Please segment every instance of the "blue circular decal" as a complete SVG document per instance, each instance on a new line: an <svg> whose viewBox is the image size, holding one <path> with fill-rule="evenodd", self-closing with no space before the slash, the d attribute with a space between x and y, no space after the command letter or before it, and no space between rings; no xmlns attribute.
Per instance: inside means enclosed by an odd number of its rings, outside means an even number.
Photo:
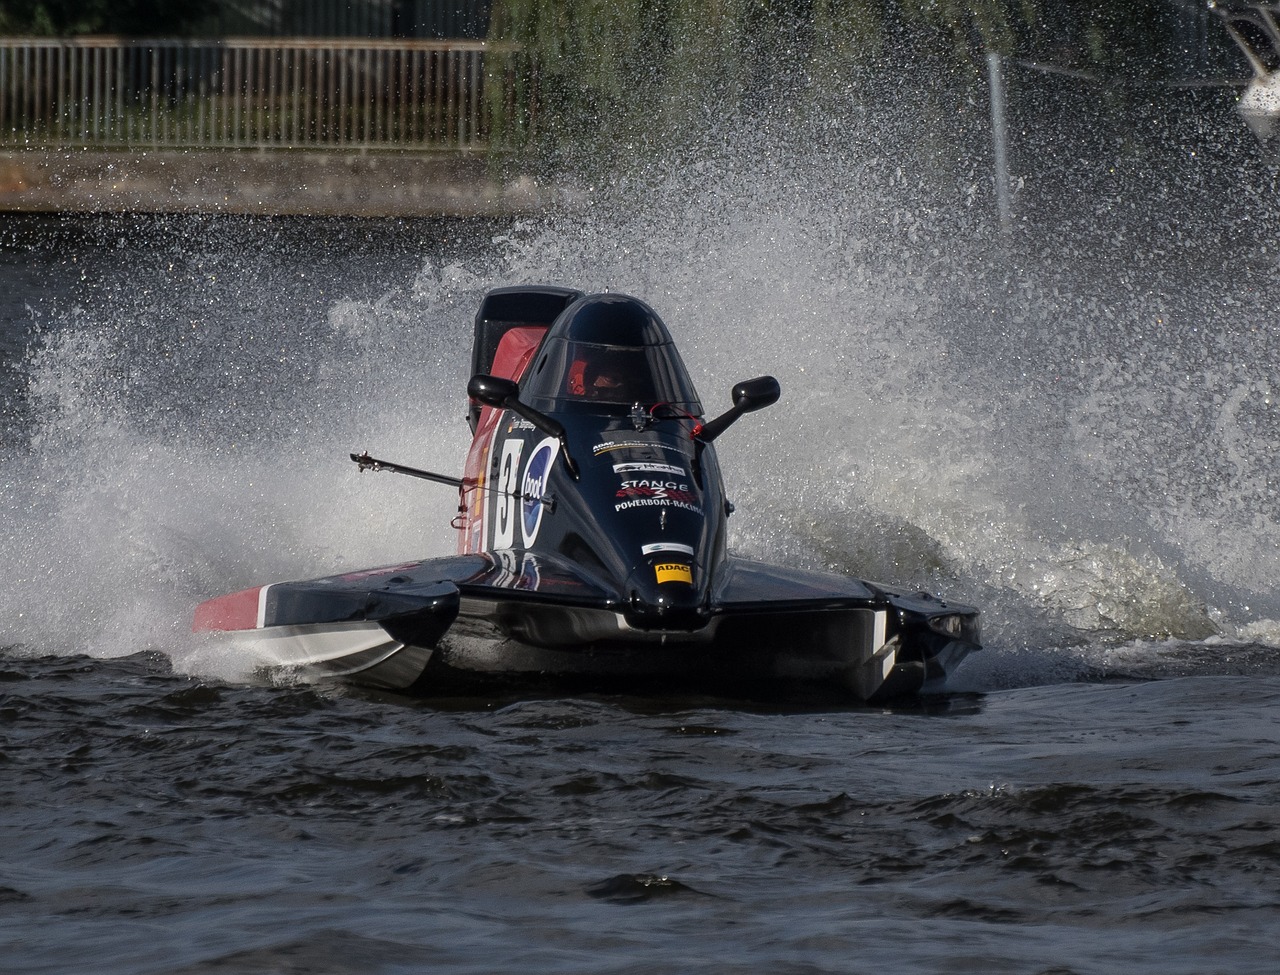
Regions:
<svg viewBox="0 0 1280 975"><path fill-rule="evenodd" d="M550 471L558 446L558 441L552 437L540 442L530 457L521 483L522 503L522 533L524 546L532 545L537 536L541 521L544 507L540 499L544 496Z"/></svg>

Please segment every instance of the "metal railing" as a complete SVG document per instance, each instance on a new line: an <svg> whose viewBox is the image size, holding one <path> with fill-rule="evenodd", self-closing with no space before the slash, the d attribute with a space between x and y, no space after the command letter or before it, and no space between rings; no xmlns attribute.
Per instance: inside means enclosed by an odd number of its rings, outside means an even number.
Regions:
<svg viewBox="0 0 1280 975"><path fill-rule="evenodd" d="M478 41L239 38L170 40L88 37L73 39L0 38L0 145L29 147L308 148L372 148L461 149L483 147L489 130L485 94L486 58L505 57L513 50Z"/></svg>

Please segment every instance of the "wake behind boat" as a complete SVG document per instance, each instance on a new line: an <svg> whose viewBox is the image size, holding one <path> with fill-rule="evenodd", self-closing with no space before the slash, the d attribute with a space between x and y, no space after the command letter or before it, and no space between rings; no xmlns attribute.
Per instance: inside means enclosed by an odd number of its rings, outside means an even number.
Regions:
<svg viewBox="0 0 1280 975"><path fill-rule="evenodd" d="M769 695L804 690L873 701L936 688L966 655L980 646L977 609L852 578L749 561L727 554L726 525L731 514L713 442L744 414L775 404L781 392L775 379L763 376L734 386L730 410L708 421L665 324L648 305L630 296L524 286L491 291L477 314L469 396L473 439L462 477L455 478L354 454L362 470L383 469L453 485L459 490L458 555L304 581L263 586L209 600L195 609L194 630L247 644L269 665L398 690L442 692L476 681L574 680L627 689L652 686Z"/></svg>

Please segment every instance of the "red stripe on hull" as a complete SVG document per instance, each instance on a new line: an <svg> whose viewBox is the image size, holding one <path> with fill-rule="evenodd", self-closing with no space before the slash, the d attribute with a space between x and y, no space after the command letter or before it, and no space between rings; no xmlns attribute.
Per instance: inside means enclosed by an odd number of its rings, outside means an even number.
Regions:
<svg viewBox="0 0 1280 975"><path fill-rule="evenodd" d="M255 629L258 625L259 599L263 587L257 587L211 599L198 605L195 610L192 629L196 631L217 630L221 631Z"/></svg>

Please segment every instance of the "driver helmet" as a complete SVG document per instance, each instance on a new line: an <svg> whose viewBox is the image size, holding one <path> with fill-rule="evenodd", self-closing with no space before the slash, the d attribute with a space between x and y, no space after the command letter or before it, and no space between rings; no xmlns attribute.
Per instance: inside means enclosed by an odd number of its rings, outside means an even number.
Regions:
<svg viewBox="0 0 1280 975"><path fill-rule="evenodd" d="M582 388L584 398L618 402L629 401L630 396L627 364L622 356L606 351L600 351L587 359L582 372Z"/></svg>

